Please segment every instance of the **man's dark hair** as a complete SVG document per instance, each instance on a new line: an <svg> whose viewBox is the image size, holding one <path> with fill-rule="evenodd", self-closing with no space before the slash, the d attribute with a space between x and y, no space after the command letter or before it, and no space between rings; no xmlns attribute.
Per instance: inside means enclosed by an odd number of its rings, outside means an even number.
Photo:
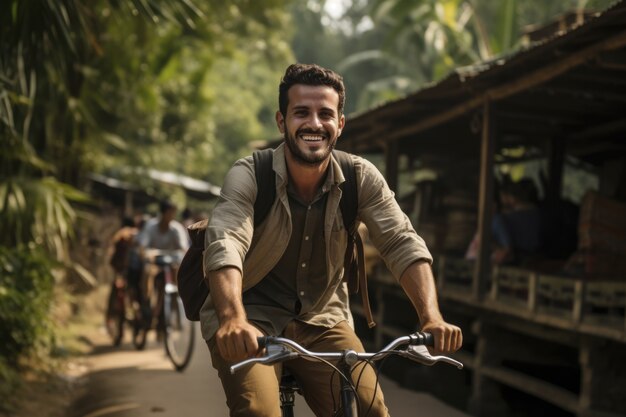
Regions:
<svg viewBox="0 0 626 417"><path fill-rule="evenodd" d="M135 227L136 225L136 224L133 218L128 216L124 216L122 219L122 227Z"/></svg>
<svg viewBox="0 0 626 417"><path fill-rule="evenodd" d="M282 115L285 117L288 105L288 91L293 85L302 84L312 86L328 86L334 89L339 95L338 114L342 116L345 102L345 89L342 77L333 71L314 64L292 64L287 68L279 86L279 109Z"/></svg>
<svg viewBox="0 0 626 417"><path fill-rule="evenodd" d="M162 214L171 209L176 209L177 207L174 203L169 200L162 200L159 205L160 213Z"/></svg>

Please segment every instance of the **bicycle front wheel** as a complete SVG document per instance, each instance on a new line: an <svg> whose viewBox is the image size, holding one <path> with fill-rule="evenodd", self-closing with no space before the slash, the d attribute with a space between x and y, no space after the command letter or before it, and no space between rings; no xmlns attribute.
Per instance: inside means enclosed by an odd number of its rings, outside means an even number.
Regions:
<svg viewBox="0 0 626 417"><path fill-rule="evenodd" d="M190 362L194 347L195 335L195 328L194 323L188 320L185 315L182 301L177 293L165 294L164 312L165 318L165 348L167 354L177 371L182 371Z"/></svg>

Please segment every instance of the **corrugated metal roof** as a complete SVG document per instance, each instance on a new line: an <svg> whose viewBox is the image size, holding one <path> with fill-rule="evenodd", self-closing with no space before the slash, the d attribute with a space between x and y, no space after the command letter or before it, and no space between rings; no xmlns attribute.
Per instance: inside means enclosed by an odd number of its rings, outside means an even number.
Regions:
<svg viewBox="0 0 626 417"><path fill-rule="evenodd" d="M574 28L492 60L467 67L459 67L445 78L403 98L349 118L337 147L358 152L366 152L379 149L385 141L413 137L418 133L449 122L461 116L468 117L487 99L498 101L498 108L507 112L534 118L544 118L543 124L558 124L562 118L566 123L559 126L564 133L585 128L579 123L584 114L589 114L588 124L599 124L618 116L616 110L626 94L621 88L625 73L619 70L618 65L626 65L626 54L623 47L626 39L626 0L619 0L606 10ZM616 61L612 70L605 61L610 54L617 54Z"/></svg>

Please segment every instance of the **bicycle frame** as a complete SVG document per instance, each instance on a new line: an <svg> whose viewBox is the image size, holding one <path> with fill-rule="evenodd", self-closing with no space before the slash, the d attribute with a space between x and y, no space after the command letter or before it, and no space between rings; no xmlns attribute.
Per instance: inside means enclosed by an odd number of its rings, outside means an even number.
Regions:
<svg viewBox="0 0 626 417"><path fill-rule="evenodd" d="M311 352L292 340L286 338L269 336L258 338L259 346L266 349L266 356L247 359L230 367L231 374L254 364L272 365L299 357L317 360L337 362L340 375L340 388L341 408L344 417L354 417L358 416L356 393L351 381L351 374L352 366L361 361L378 361L390 355L396 355L407 358L424 365L431 366L439 362L447 363L462 370L463 364L451 358L444 356L432 356L424 346L433 345L432 334L418 332L413 334L397 338L378 352L370 353L360 353L350 349L342 352ZM397 349L401 346L406 346L406 349ZM288 416L294 414L282 414ZM292 404L288 408L292 409Z"/></svg>

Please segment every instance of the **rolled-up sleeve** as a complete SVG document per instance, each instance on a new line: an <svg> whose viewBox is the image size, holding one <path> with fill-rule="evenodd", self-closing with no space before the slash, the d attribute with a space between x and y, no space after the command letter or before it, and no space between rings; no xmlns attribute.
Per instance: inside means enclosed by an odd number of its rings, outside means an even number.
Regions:
<svg viewBox="0 0 626 417"><path fill-rule="evenodd" d="M203 255L204 270L205 274L228 266L235 267L243 272L243 261L250 246L253 233L253 208L256 197L256 182L252 157L237 160L226 176L219 199L214 209L208 224L205 237L205 249Z"/></svg>
<svg viewBox="0 0 626 417"><path fill-rule="evenodd" d="M424 241L416 232L407 216L403 213L394 197L394 194L388 186L384 178L375 166L365 159L358 158L355 163L358 185L359 212L357 217L367 225L370 238L379 251L387 266L397 280L399 279L408 266L417 261L422 260L432 263L432 257Z"/></svg>

